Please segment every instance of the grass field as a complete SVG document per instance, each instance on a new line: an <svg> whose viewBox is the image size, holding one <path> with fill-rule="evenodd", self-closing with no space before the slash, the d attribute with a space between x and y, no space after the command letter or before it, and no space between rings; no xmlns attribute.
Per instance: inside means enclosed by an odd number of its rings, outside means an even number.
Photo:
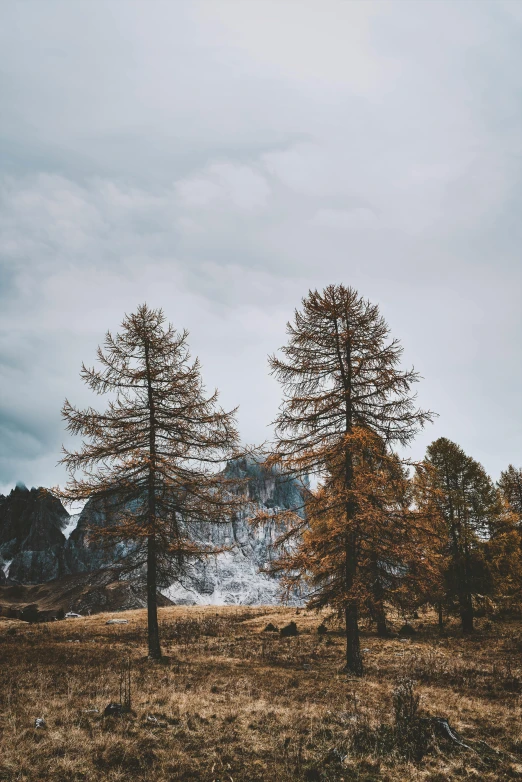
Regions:
<svg viewBox="0 0 522 782"><path fill-rule="evenodd" d="M522 628L520 623L497 623L479 619L476 635L464 640L455 626L440 638L429 616L412 623L424 625L410 641L380 639L364 631L362 643L367 674L361 681L343 675L343 639L332 620L327 635L316 634L322 617L302 610L282 608L210 607L159 609L165 662L155 664L146 660L145 611L135 611L32 625L0 618L0 780L110 780L253 782L260 780L426 780L440 782L451 779L498 780L522 778ZM469 748L460 747L442 738L428 736L423 759L415 760L397 737L391 696L400 678L414 680L422 715L447 717ZM110 701L119 701L119 671L125 658L131 658L132 712L118 717L103 717L103 710ZM285 638L262 631L269 621L281 627L292 619L298 624L299 637ZM110 617L127 618L128 625L106 625ZM35 729L35 718L44 718L46 727Z"/></svg>

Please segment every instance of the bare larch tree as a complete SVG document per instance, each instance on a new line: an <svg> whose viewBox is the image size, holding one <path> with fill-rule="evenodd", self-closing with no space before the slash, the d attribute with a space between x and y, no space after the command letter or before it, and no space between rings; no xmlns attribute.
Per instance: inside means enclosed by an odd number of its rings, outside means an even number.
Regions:
<svg viewBox="0 0 522 782"><path fill-rule="evenodd" d="M190 521L214 523L227 521L242 498L219 472L219 466L233 456L238 440L234 411L226 412L217 405L217 391L207 397L203 384L198 360L191 361L187 345L187 331L177 332L165 319L162 310L152 310L145 303L133 314L125 316L119 334L106 333L103 350L100 346L97 352L99 368L82 367L81 377L95 393L111 395L106 410L101 413L92 408L77 409L66 400L62 412L69 432L84 437L79 451L64 450L63 462L71 477L61 495L70 501L81 501L93 497L111 508L111 522L91 532L108 543L128 543L132 567L146 567L149 658L161 658L157 610L158 568L164 577L171 571L174 576L188 559L209 554L213 548L197 542L190 534Z"/></svg>

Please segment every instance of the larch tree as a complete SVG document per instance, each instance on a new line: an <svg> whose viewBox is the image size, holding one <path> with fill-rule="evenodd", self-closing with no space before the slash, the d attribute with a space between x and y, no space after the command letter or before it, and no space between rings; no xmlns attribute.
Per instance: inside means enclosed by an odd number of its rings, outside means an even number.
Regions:
<svg viewBox="0 0 522 782"><path fill-rule="evenodd" d="M439 631L442 632L444 627L444 607L447 600L447 593L446 576L450 569L451 558L447 545L447 527L440 510L442 497L441 493L437 486L436 472L434 467L424 460L415 464L415 469L412 481L412 497L414 512L419 514L429 532L425 554L430 562L430 577L424 580L419 605L430 605L436 607L438 614L438 621Z"/></svg>
<svg viewBox="0 0 522 782"><path fill-rule="evenodd" d="M490 537L501 514L501 508L496 488L482 466L468 455L455 443L445 438L439 438L427 448L423 485L416 495L419 506L436 504L443 523L443 531L440 543L440 554L446 559L445 586L445 597L451 601L456 599L463 633L471 633L473 629L473 596L490 590L490 576L485 558L485 542Z"/></svg>
<svg viewBox="0 0 522 782"><path fill-rule="evenodd" d="M97 348L98 368L82 367L81 377L95 393L111 395L106 408L102 413L92 408L77 409L66 400L62 412L68 431L83 438L79 451L64 450L63 462L71 478L61 494L68 501L83 501L92 497L111 508L111 521L103 527L94 529L91 533L110 545L119 542L128 544L131 567L146 567L149 658L158 660L161 656L157 611L158 570L175 575L189 558L208 555L213 549L196 541L190 534L190 522L206 523L225 522L241 501L241 496L218 471L220 464L233 457L238 441L235 412L226 412L217 405L217 391L210 395L205 394L198 360L191 361L187 343L188 332L177 332L165 319L162 311L151 309L144 303L135 314L125 315L119 334L106 333L103 349Z"/></svg>
<svg viewBox="0 0 522 782"><path fill-rule="evenodd" d="M316 597L323 604L333 604L343 612L346 632L346 669L357 675L363 674L358 621L360 610L358 572L361 561L361 541L369 528L372 511L368 498L370 486L364 483L363 474L370 475L369 460L362 457L363 451L377 451L409 443L421 427L433 417L431 413L417 409L411 387L420 378L415 371L399 369L402 348L398 340L389 340L389 329L377 306L362 298L354 289L332 284L322 292L311 291L302 303L302 308L287 326L288 344L281 349L282 357L270 357L271 371L282 385L284 396L276 422L276 440L273 459L280 462L286 471L317 476L319 488L307 505L308 520L316 518L315 530L324 539L323 549L309 552L315 557L317 568ZM305 547L311 536L305 533L303 539ZM299 521L295 529L302 532Z"/></svg>
<svg viewBox="0 0 522 782"><path fill-rule="evenodd" d="M519 615L522 604L522 469L509 465L506 470L502 471L497 485L500 497L501 512L491 525L486 549L486 554L493 582L495 596L503 610L514 611Z"/></svg>
<svg viewBox="0 0 522 782"><path fill-rule="evenodd" d="M403 612L414 609L425 602L424 595L437 574L436 561L429 554L431 550L431 530L423 514L412 507L412 486L407 470L397 455L389 451L382 440L370 430L354 427L350 440L351 458L354 466L352 486L348 493L344 485L344 460L339 464L330 463L317 488L305 492L304 518L293 525L293 533L299 528L299 535L294 535L293 545L285 546L271 568L274 572L282 574L282 582L288 593L297 590L304 581L308 608L333 607L341 613L345 613L347 596L346 581L346 498L355 504L351 527L355 530L357 566L350 592L357 605L359 617L367 616L377 625L377 634L384 637L389 634L386 615L386 604L394 605ZM281 538L286 542L289 536L287 531Z"/></svg>
<svg viewBox="0 0 522 782"><path fill-rule="evenodd" d="M502 496L519 523L522 523L522 467L516 468L510 464L506 470L501 472L500 478L497 485Z"/></svg>

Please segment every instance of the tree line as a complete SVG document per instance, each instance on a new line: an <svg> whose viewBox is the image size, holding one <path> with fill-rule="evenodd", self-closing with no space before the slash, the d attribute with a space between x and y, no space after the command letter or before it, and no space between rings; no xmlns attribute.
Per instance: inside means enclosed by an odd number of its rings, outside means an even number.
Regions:
<svg viewBox="0 0 522 782"><path fill-rule="evenodd" d="M332 607L343 617L346 636L346 670L356 675L364 674L359 638L360 617L373 619L380 635L388 634L387 609L393 605L405 613L426 605L437 607L441 625L447 613L459 613L463 632L472 633L475 608L489 595L516 607L522 596L522 470L509 465L496 486L482 466L446 437L429 445L425 459L415 464L403 457L404 449L435 414L417 408L414 387L420 378L416 370L401 368L402 348L377 308L351 288L334 284L321 291L310 291L287 328L288 343L269 359L272 372L281 384L283 398L275 423L275 434L267 462L289 476L315 476L311 487L304 480L302 507L281 515L285 524L271 568L287 591L303 589L309 608ZM159 311L144 305L123 320L120 334L107 333L103 348L98 348L98 368L82 367L82 377L94 392L111 396L104 412L77 408L66 401L62 413L70 432L83 437L79 451L64 450L63 462L71 477L60 496L71 502L95 497L111 507L111 523L95 531L105 542L131 543L132 566L146 569L149 657L161 658L156 602L158 579L177 578L187 562L217 551L194 540L190 523L225 523L245 504L244 487L235 479L224 477L219 466L241 454L235 410L225 411L218 405L218 392L206 393L199 363L190 359L186 331L177 332Z"/></svg>

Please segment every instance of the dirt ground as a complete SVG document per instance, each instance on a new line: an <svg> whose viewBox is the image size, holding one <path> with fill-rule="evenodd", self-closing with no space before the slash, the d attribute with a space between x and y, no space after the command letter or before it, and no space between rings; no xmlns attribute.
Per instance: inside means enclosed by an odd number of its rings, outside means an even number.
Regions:
<svg viewBox="0 0 522 782"><path fill-rule="evenodd" d="M411 622L418 632L410 639L380 639L370 630L363 631L362 643L366 674L361 680L343 674L343 638L333 618L296 609L233 607L168 607L159 610L165 660L157 664L146 659L146 616L143 610L35 624L0 618L0 780L40 781L107 780L253 782L264 780L369 780L445 782L452 779L497 780L522 779L522 623L478 620L476 634L465 640L453 624L441 638L430 615ZM403 680L414 681L425 737L406 744L394 720L393 692ZM120 671L128 658L131 668L131 711L120 716L103 716L107 703L120 701ZM433 733L427 716L447 718L466 748ZM281 627L294 620L300 635L288 638L263 630L269 622ZM328 633L320 635L316 629L326 617ZM112 618L127 620L127 624L105 624ZM45 727L34 728L37 717L44 720Z"/></svg>

